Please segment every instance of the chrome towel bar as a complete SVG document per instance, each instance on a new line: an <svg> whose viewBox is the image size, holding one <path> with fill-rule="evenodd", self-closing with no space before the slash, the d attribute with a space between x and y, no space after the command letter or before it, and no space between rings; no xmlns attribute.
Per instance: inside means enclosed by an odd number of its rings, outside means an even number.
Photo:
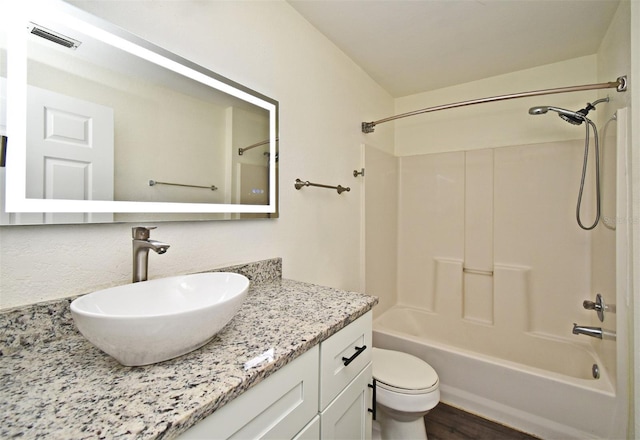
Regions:
<svg viewBox="0 0 640 440"><path fill-rule="evenodd" d="M153 180L149 180L149 186L162 185L178 186L183 187L200 188L209 189L212 191L214 191L218 189L215 185L207 186L193 185L187 184L173 183L157 181Z"/></svg>
<svg viewBox="0 0 640 440"><path fill-rule="evenodd" d="M312 183L308 181L303 181L300 179L296 179L295 187L298 191L299 190L303 187L307 186L311 186L332 189L336 189L339 195L340 194L345 191L349 192L350 191L350 187L342 187L341 185L335 186L331 186L322 184Z"/></svg>

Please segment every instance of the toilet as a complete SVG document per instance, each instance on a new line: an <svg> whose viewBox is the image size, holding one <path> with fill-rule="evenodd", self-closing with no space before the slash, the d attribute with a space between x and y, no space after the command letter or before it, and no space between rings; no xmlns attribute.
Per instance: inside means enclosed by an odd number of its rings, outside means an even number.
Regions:
<svg viewBox="0 0 640 440"><path fill-rule="evenodd" d="M374 424L373 438L385 440L398 439L426 439L427 437L423 416L438 404L440 398L439 379L436 372L429 364L418 358L406 353L374 347L372 351L373 376L376 382L376 404L377 412Z"/></svg>

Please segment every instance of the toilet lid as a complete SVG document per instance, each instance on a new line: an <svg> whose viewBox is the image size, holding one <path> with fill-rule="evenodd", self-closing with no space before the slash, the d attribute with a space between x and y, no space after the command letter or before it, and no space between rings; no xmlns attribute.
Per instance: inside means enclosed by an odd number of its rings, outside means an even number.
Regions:
<svg viewBox="0 0 640 440"><path fill-rule="evenodd" d="M372 351L373 377L378 381L398 389L405 390L419 390L426 391L438 385L438 376L436 372L429 364L414 356L401 352L381 349L374 347Z"/></svg>

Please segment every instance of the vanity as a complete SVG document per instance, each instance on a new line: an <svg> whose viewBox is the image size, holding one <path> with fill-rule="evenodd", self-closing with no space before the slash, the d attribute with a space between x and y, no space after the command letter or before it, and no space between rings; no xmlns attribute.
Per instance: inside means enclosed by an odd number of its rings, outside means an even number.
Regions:
<svg viewBox="0 0 640 440"><path fill-rule="evenodd" d="M260 262L216 270L240 273L252 281L246 301L232 321L205 346L178 358L142 367L125 367L93 346L76 331L69 310L71 298L32 305L0 313L0 345L2 349L0 405L3 420L0 429L1 438L121 438L125 439L284 438L308 439L333 438L371 438L371 310L377 302L376 297L281 278L281 259ZM272 350L272 358L262 356Z"/></svg>

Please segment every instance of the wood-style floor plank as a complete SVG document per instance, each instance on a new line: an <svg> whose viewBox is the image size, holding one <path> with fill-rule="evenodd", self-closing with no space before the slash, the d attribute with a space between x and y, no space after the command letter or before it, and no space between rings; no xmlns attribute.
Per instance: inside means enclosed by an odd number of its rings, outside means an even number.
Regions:
<svg viewBox="0 0 640 440"><path fill-rule="evenodd" d="M538 438L502 425L442 403L439 403L436 407L429 412L425 417L425 422L429 440L539 440Z"/></svg>

